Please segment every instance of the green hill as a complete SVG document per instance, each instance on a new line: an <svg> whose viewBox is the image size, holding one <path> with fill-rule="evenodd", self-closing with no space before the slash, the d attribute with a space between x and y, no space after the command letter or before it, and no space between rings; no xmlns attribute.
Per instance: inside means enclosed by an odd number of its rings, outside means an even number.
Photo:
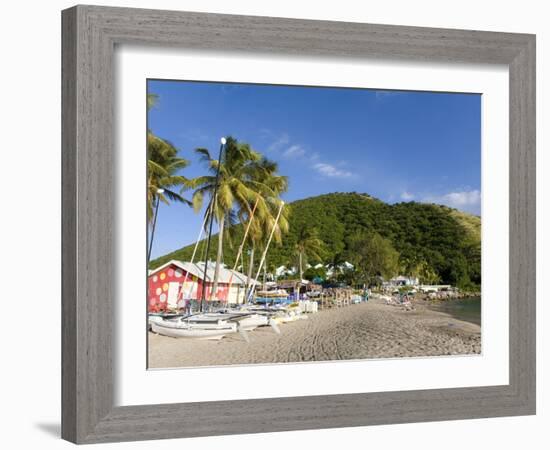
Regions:
<svg viewBox="0 0 550 450"><path fill-rule="evenodd" d="M441 282L466 287L479 286L481 282L481 219L445 206L412 202L389 205L366 194L352 193L333 193L296 201L290 204L289 233L285 235L281 245L272 245L268 254L268 269L294 262L294 254L297 232L304 227L317 229L319 236L326 245L322 263L353 261L353 256L348 248L349 237L363 232L376 232L389 241L398 252L403 273L412 272L411 266L421 263L435 273ZM242 226L231 227L231 240L224 249L224 263L232 265L243 233ZM190 260L194 246L187 246L163 256L151 262L151 268L156 267L171 259ZM210 257L214 260L217 246L217 236L213 236ZM205 253L203 242L199 247L199 252Z"/></svg>

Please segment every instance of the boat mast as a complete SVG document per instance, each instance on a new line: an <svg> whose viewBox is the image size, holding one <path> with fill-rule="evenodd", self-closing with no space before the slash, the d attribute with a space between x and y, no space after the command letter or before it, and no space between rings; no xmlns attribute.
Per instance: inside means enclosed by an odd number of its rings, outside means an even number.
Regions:
<svg viewBox="0 0 550 450"><path fill-rule="evenodd" d="M267 243L262 255L258 268L257 273L249 292L246 298L249 300L253 293L257 284L257 280L261 272L262 267L265 261L267 253L280 217L284 206L284 201L281 201L280 207L274 224L272 229Z"/></svg>
<svg viewBox="0 0 550 450"><path fill-rule="evenodd" d="M200 229L191 259L190 264L193 265L202 234L206 225L206 222L208 218L208 214L206 214ZM181 294L180 299L183 298L185 299L188 295L189 296L192 290L193 286L191 286L186 296L184 290L185 283L187 282L188 276L189 271L186 271L185 275L180 291Z"/></svg>
<svg viewBox="0 0 550 450"><path fill-rule="evenodd" d="M243 250L245 241L247 237L251 224L253 220L256 209L259 201L259 197L257 197L256 201L252 210L241 244L238 250L238 253L235 259L234 265L232 271L230 275L228 290L227 289L226 303L231 291L233 276L237 266L240 257L241 257ZM238 295L237 298L238 301Z"/></svg>
<svg viewBox="0 0 550 450"><path fill-rule="evenodd" d="M199 311L202 312L203 310L203 304L205 300L206 287L206 283L208 263L208 256L210 248L212 230L215 208L214 209L217 194L219 179L221 164L222 156L222 152L226 143L226 138L222 137L220 141L221 142L219 152L218 164L217 167L215 181L214 190L213 194L211 198L211 205L209 223L209 230L207 239L206 252L203 280L201 293L201 297L199 307Z"/></svg>

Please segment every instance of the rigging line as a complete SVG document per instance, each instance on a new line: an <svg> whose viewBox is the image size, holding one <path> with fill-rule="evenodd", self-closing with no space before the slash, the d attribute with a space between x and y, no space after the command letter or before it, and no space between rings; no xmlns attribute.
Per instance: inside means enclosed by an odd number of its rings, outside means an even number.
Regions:
<svg viewBox="0 0 550 450"><path fill-rule="evenodd" d="M255 213L259 200L259 195L255 203L244 234L243 239L240 246L230 275L229 284L226 297L226 304L228 301L228 297L231 291L233 277L240 257L242 257L243 250L246 239L251 225L254 218Z"/></svg>
<svg viewBox="0 0 550 450"><path fill-rule="evenodd" d="M250 299L255 289L257 282L258 277L259 277L262 266L264 264L266 256L276 228L282 212L284 205L284 201L281 201L281 204L274 224L272 229L261 259L256 276L254 280L251 288L247 298Z"/></svg>
<svg viewBox="0 0 550 450"><path fill-rule="evenodd" d="M222 163L222 153L226 143L226 139L222 137L220 146L215 181L214 190L212 196L212 206L210 218L209 223L209 228L207 242L207 258L209 252L210 244L211 240L212 228L215 210L215 206L213 205L217 202L218 182L219 184L220 171ZM208 258L205 263L203 278L203 289L201 292L200 307L200 311L203 312L203 304L205 301L205 289L207 273L208 265Z"/></svg>
<svg viewBox="0 0 550 450"><path fill-rule="evenodd" d="M206 213L203 222L200 228L196 243L194 249L189 266L193 266L198 247L199 247L200 241L203 233L207 218L207 214ZM187 296L184 295L184 286L187 281L189 272L187 270L183 282L181 286L180 294L183 294L179 298L185 299L189 297L191 293L193 287L192 284L188 291Z"/></svg>
<svg viewBox="0 0 550 450"><path fill-rule="evenodd" d="M207 240L203 238L203 242L202 257L203 264L206 264L206 261L208 257L207 250ZM205 289L206 287L204 282L201 289ZM210 220L210 211L208 214L208 219L206 220ZM198 291L197 289L197 293L198 295ZM206 227L205 230L206 232Z"/></svg>
<svg viewBox="0 0 550 450"><path fill-rule="evenodd" d="M223 251L223 241L222 242L222 248L220 254L220 263L219 265L216 256L216 262L213 277L212 284L208 301L212 301L213 296L214 292L214 284L216 284L216 290L215 294L218 299L218 292L219 286L217 281L219 277L219 267L224 258ZM226 217L224 213L221 220L224 225L223 229L225 230ZM218 243L221 238L223 240L223 237L219 229L218 234ZM218 273L216 275L216 268Z"/></svg>

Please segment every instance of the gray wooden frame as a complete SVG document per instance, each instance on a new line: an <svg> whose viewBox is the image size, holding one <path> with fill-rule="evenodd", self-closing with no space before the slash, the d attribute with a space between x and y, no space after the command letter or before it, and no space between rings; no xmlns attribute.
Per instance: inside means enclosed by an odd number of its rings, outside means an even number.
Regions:
<svg viewBox="0 0 550 450"><path fill-rule="evenodd" d="M62 438L78 443L86 443L263 432L535 414L535 39L533 35L334 22L87 6L76 6L62 12L62 83L62 209ZM430 61L505 64L509 67L510 97L510 290L510 379L508 385L480 387L230 401L114 407L112 355L114 296L114 198L113 167L116 150L113 143L113 54L115 45L128 43L212 50L357 58L370 57Z"/></svg>

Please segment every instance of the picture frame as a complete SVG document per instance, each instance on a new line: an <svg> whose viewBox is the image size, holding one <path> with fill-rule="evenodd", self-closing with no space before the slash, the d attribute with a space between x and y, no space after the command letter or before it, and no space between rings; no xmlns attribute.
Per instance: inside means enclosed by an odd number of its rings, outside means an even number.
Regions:
<svg viewBox="0 0 550 450"><path fill-rule="evenodd" d="M90 6L75 6L62 12L62 422L62 438L77 443L89 443L268 432L536 414L535 305L535 213L535 35L353 23ZM114 406L113 323L115 296L114 212L118 200L114 188L113 176L116 151L114 144L114 74L113 55L118 44L139 44L202 50L257 52L276 55L310 55L337 58L381 58L403 60L507 65L509 72L509 195L510 263L509 296L509 381L508 385L424 390L130 406Z"/></svg>

